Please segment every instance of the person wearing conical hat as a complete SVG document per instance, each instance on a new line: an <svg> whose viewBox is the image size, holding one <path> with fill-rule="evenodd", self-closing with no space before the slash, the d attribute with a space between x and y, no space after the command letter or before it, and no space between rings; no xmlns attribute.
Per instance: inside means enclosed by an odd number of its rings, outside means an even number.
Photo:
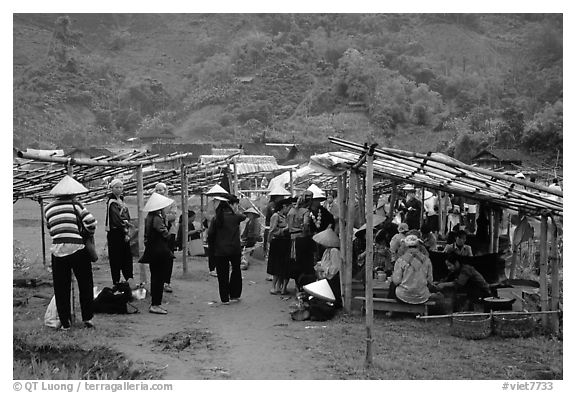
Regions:
<svg viewBox="0 0 576 393"><path fill-rule="evenodd" d="M176 224L177 210L176 203L174 202L170 205L162 210L162 215L165 221L166 226L170 234L169 245L173 252L176 248L176 239L178 231L178 227ZM171 285L171 277L173 269L173 259L171 262L165 265L164 291L169 293L173 292ZM160 182L155 185L154 192L166 197L168 197L168 193L167 184Z"/></svg>
<svg viewBox="0 0 576 393"><path fill-rule="evenodd" d="M150 274L150 282L151 304L149 309L150 313L159 314L167 314L167 310L162 307L162 301L166 267L169 264L173 263L174 255L170 246L170 239L171 235L167 228L165 220L162 213L163 209L171 205L175 201L157 193L152 193L143 209L144 212L148 212L145 221L145 231L144 238L145 248L144 253L139 262L149 264Z"/></svg>
<svg viewBox="0 0 576 393"><path fill-rule="evenodd" d="M313 236L313 240L324 248L321 260L315 264L316 278L319 280L326 279L335 296L334 306L337 308L342 308L340 284L340 270L341 266L340 241L338 235L329 227Z"/></svg>
<svg viewBox="0 0 576 393"><path fill-rule="evenodd" d="M240 223L246 219L245 215L237 212L238 199L234 196L226 197L215 196L214 199L215 215L210 222L208 230L208 242L209 252L214 259L219 286L219 291L220 299L223 305L227 305L231 302L239 302L242 291L241 259L242 249L240 241ZM230 264L233 268L230 274Z"/></svg>
<svg viewBox="0 0 576 393"><path fill-rule="evenodd" d="M133 287L133 265L132 254L130 248L130 243L129 228L131 227L128 206L124 203L123 190L124 188L122 180L116 178L109 183L110 192L108 196L105 225L107 234L108 254L113 287L115 287L120 283L121 273L130 286Z"/></svg>
<svg viewBox="0 0 576 393"><path fill-rule="evenodd" d="M91 234L95 232L97 222L93 215L76 199L76 195L88 192L86 188L67 174L49 193L57 198L45 207L46 224L52 240L51 252L52 258L51 262L54 292L57 310L62 329L67 331L71 327L71 306L70 302L71 280L71 274L73 271L78 283L82 319L86 327L94 327L93 320L93 279L91 262L82 237L79 230L79 225L83 225Z"/></svg>
<svg viewBox="0 0 576 393"><path fill-rule="evenodd" d="M261 225L259 219L260 213L252 207L249 208L242 213L247 216L248 220L241 235L241 241L243 247L254 247L256 243L263 240L263 237L261 233Z"/></svg>
<svg viewBox="0 0 576 393"><path fill-rule="evenodd" d="M268 245L271 216L276 212L275 206L276 202L291 197L291 193L284 188L280 185L276 185L276 186L272 188L268 194L269 200L262 212L264 216L264 234L263 249L266 254L268 253ZM269 281L273 280L270 275L267 279Z"/></svg>

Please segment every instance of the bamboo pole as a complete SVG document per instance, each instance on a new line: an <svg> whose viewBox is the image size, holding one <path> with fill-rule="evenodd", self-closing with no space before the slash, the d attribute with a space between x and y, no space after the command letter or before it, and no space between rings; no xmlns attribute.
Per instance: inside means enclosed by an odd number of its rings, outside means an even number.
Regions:
<svg viewBox="0 0 576 393"><path fill-rule="evenodd" d="M144 249L145 216L143 211L144 203L144 197L143 192L144 188L143 183L143 169L142 164L136 168L137 191L138 221L138 248L140 256L143 253ZM140 283L143 284L147 283L147 274L145 264L140 264Z"/></svg>
<svg viewBox="0 0 576 393"><path fill-rule="evenodd" d="M497 253L498 251L499 253L499 246L500 226L500 220L502 215L502 211L498 210L494 210L494 222L495 220L494 227L494 248L493 252Z"/></svg>
<svg viewBox="0 0 576 393"><path fill-rule="evenodd" d="M346 231L346 236L347 240L346 245L346 258L344 269L344 308L346 312L351 312L352 284L352 266L353 262L352 241L348 239L353 239L354 217L356 209L355 208L355 198L357 175L352 169L349 175L349 180L347 204Z"/></svg>
<svg viewBox="0 0 576 393"><path fill-rule="evenodd" d="M541 311L548 311L549 309L548 285L547 280L548 256L547 226L547 216L541 215L540 236L540 289ZM547 316L543 315L542 320L545 330L549 328L549 322Z"/></svg>
<svg viewBox="0 0 576 393"><path fill-rule="evenodd" d="M425 211L424 207L425 197L425 192L426 188L424 187L422 187L421 203L420 216L420 227L421 229L424 223L424 217Z"/></svg>
<svg viewBox="0 0 576 393"><path fill-rule="evenodd" d="M78 159L63 157L46 157L35 154L18 151L17 154L19 158L25 158L43 162L47 162L62 163L72 165L100 166L121 167L136 167L142 165L150 165L158 163L168 162L193 156L193 153L186 153L160 158L155 158L136 161L109 161L89 159Z"/></svg>
<svg viewBox="0 0 576 393"><path fill-rule="evenodd" d="M345 191L346 173L345 173L337 177L338 191L338 205L339 213L338 222L341 257L341 266L344 267L346 263L347 259L347 243L352 241L352 239L348 239L346 235L345 219L344 215L345 209ZM340 283L341 295L342 299L345 292L345 285L343 277L343 268L340 273L341 278ZM350 310L345 310L348 312ZM341 302L344 304L344 301Z"/></svg>
<svg viewBox="0 0 576 393"><path fill-rule="evenodd" d="M493 253L494 251L494 209L490 207L489 226L490 226L489 233L489 253Z"/></svg>
<svg viewBox="0 0 576 393"><path fill-rule="evenodd" d="M392 186L390 200L389 217L388 217L390 221L394 219L395 215L395 209L396 203L398 196L398 186L396 181L392 181Z"/></svg>
<svg viewBox="0 0 576 393"><path fill-rule="evenodd" d="M373 320L373 252L374 252L373 225L373 155L369 153L366 158L366 207L366 259L365 263L366 283L365 289L366 319L366 353L365 366L370 367L373 361L372 346L373 340L372 336Z"/></svg>
<svg viewBox="0 0 576 393"><path fill-rule="evenodd" d="M186 276L188 272L187 262L188 246L188 186L187 171L184 164L181 164L181 194L182 216L181 228L182 238L182 255L183 271L183 275Z"/></svg>
<svg viewBox="0 0 576 393"><path fill-rule="evenodd" d="M477 316L489 316L512 315L545 315L552 314L552 315L560 313L562 311L557 310L555 311L530 311L532 312L524 311L508 311L510 312L502 311L498 311L490 313L484 313L480 312L476 313L466 313L465 315L466 317ZM419 319L438 319L451 317L458 316L462 315L458 313L451 313L453 314L437 315L431 315L427 316L417 315L416 318Z"/></svg>
<svg viewBox="0 0 576 393"><path fill-rule="evenodd" d="M552 216L551 225L551 236L550 240L551 248L550 258L551 270L551 296L550 309L556 312L559 308L559 270L558 259L557 236L557 227L553 217ZM559 321L558 314L551 314L550 321L552 332L557 336L559 332Z"/></svg>
<svg viewBox="0 0 576 393"><path fill-rule="evenodd" d="M76 321L76 309L75 282L76 282L74 273L71 276L71 322L73 325ZM73 177L73 173L74 171L73 166L71 162L71 159L67 159L66 164L66 170L68 175Z"/></svg>
<svg viewBox="0 0 576 393"><path fill-rule="evenodd" d="M289 172L290 178L290 188L291 196L295 196L294 187L293 172L292 168Z"/></svg>
<svg viewBox="0 0 576 393"><path fill-rule="evenodd" d="M45 220L44 205L42 197L41 198L40 196L38 201L40 206L41 224L42 247L43 265L44 267L46 267L46 255L45 234Z"/></svg>
<svg viewBox="0 0 576 393"><path fill-rule="evenodd" d="M235 156L233 159L233 190L231 190L231 192L233 195L237 195L238 193L239 187L240 189L238 182L237 163L237 160Z"/></svg>
<svg viewBox="0 0 576 393"><path fill-rule="evenodd" d="M439 209L438 213L439 225L439 232L438 237L444 239L445 237L445 228L446 216L445 211L446 206L445 201L444 194L443 190L438 192L439 199L439 203L438 205Z"/></svg>
<svg viewBox="0 0 576 393"><path fill-rule="evenodd" d="M204 203L204 194L200 194L200 206L201 210L200 219L201 225L203 225L205 215L204 208L205 210Z"/></svg>
<svg viewBox="0 0 576 393"><path fill-rule="evenodd" d="M365 177L361 176L359 172L355 172L357 173L357 182L356 184L357 188L357 192L359 204L359 217L361 217L361 224L364 224L365 220L367 207L365 201L365 187L363 186L365 181Z"/></svg>

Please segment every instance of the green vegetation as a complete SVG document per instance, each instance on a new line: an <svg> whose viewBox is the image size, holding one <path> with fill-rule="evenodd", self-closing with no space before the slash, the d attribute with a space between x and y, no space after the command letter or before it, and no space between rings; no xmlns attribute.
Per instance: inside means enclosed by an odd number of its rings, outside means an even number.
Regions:
<svg viewBox="0 0 576 393"><path fill-rule="evenodd" d="M364 142L369 138L390 146L407 148L401 134L445 132L434 147L466 161L483 147L520 148L536 153L555 155L562 145L563 58L562 15L552 14L280 14L217 14L103 15L79 14L68 16L23 14L14 16L15 46L14 113L14 144L20 147L57 147L104 143L167 128L186 141L243 141L265 137L284 141L325 142L328 135L338 135ZM365 120L355 122L363 127L346 134L338 119L351 112ZM431 145L409 143L414 150L430 150ZM24 31L36 31L34 37L27 37Z"/></svg>

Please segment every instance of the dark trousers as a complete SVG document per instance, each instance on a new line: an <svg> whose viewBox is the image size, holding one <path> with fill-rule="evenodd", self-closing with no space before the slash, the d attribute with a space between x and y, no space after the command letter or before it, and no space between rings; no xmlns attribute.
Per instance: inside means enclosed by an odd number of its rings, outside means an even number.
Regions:
<svg viewBox="0 0 576 393"><path fill-rule="evenodd" d="M56 305L59 317L63 327L69 327L71 320L71 305L70 301L71 281L71 275L73 271L79 286L79 295L82 317L82 321L88 321L92 319L93 315L93 283L92 268L87 251L82 249L69 256L61 257L52 256L52 273L54 290Z"/></svg>
<svg viewBox="0 0 576 393"><path fill-rule="evenodd" d="M149 263L150 273L150 280L151 302L151 306L157 306L161 305L162 301L163 293L163 287L165 275L165 267L162 265L167 261L163 261L160 263Z"/></svg>
<svg viewBox="0 0 576 393"><path fill-rule="evenodd" d="M173 271L174 260L172 259L168 260L170 261L166 261L164 268L164 283L170 284L171 280L171 276Z"/></svg>
<svg viewBox="0 0 576 393"><path fill-rule="evenodd" d="M123 230L121 231L109 231L107 235L109 261L113 285L119 283L120 279L120 272L123 275L125 280L133 278L133 265L132 256L130 248L130 243L125 241L124 237L125 235Z"/></svg>
<svg viewBox="0 0 576 393"><path fill-rule="evenodd" d="M215 256L216 269L219 286L219 291L221 302L228 302L231 298L234 299L240 298L242 290L242 277L240 268L241 254L231 256ZM229 267L230 263L232 267L231 275Z"/></svg>
<svg viewBox="0 0 576 393"><path fill-rule="evenodd" d="M213 271L216 269L216 265L215 256L211 254L208 254L208 259L209 271Z"/></svg>

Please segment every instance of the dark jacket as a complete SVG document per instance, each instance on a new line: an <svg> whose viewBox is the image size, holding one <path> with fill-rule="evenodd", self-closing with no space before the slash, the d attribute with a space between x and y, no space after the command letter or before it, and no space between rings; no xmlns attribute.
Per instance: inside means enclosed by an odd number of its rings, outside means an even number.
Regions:
<svg viewBox="0 0 576 393"><path fill-rule="evenodd" d="M130 221L130 216L129 211L127 207L124 203L123 197L121 196L118 198L112 193L108 195L106 217L106 223L105 223L107 231L112 232L120 232L123 234L127 233L128 229L128 224Z"/></svg>
<svg viewBox="0 0 576 393"><path fill-rule="evenodd" d="M140 260L141 263L162 263L169 259L173 259L174 255L169 244L170 234L165 224L164 219L159 211L147 213L145 224L145 250L144 254Z"/></svg>
<svg viewBox="0 0 576 393"><path fill-rule="evenodd" d="M221 225L217 227L216 222L216 216L212 218L208 230L208 238L209 254L216 256L232 256L241 254L240 229L240 222L246 219L246 215L234 213L231 208L227 208L222 212L223 218Z"/></svg>
<svg viewBox="0 0 576 393"><path fill-rule="evenodd" d="M190 232L195 230L194 221L195 215L193 212L189 212L188 217L188 240L200 239L200 233L189 234ZM182 231L183 231L183 227L182 223L183 215L180 215L179 220L179 226L176 238L176 247L181 250L182 246L182 240L183 236Z"/></svg>

